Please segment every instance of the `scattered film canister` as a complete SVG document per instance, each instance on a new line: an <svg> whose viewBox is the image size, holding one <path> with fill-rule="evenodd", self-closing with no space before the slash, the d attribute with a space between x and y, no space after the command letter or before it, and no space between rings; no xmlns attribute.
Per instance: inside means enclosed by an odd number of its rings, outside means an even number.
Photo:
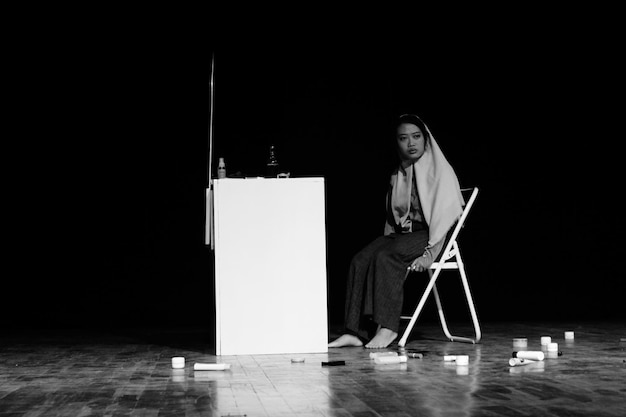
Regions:
<svg viewBox="0 0 626 417"><path fill-rule="evenodd" d="M295 357L297 358L292 358L291 361L293 363L303 363L305 362L305 358L301 357Z"/></svg>
<svg viewBox="0 0 626 417"><path fill-rule="evenodd" d="M541 339L541 344L542 346L547 345L550 343L551 343L551 337L549 336L542 336Z"/></svg>
<svg viewBox="0 0 626 417"><path fill-rule="evenodd" d="M452 361L455 361L457 357L456 355L444 355L444 361L448 362Z"/></svg>
<svg viewBox="0 0 626 417"><path fill-rule="evenodd" d="M512 366L518 366L527 365L532 363L536 363L537 361L526 359L514 358L510 358L509 361L509 365Z"/></svg>
<svg viewBox="0 0 626 417"><path fill-rule="evenodd" d="M171 362L171 367L174 369L181 369L185 367L185 358L183 357L172 357Z"/></svg>
<svg viewBox="0 0 626 417"><path fill-rule="evenodd" d="M514 338L513 341L513 346L516 347L527 347L528 342L527 338Z"/></svg>
<svg viewBox="0 0 626 417"><path fill-rule="evenodd" d="M398 356L398 353L396 352L390 351L387 351L383 352L373 352L369 353L369 357L372 359L374 359L378 357L393 356Z"/></svg>
<svg viewBox="0 0 626 417"><path fill-rule="evenodd" d="M418 352L410 352L406 354L407 357L412 358L422 359L423 358L423 354Z"/></svg>
<svg viewBox="0 0 626 417"><path fill-rule="evenodd" d="M564 334L564 338L567 340L573 340L574 338L574 332L572 331L566 331Z"/></svg>
<svg viewBox="0 0 626 417"><path fill-rule="evenodd" d="M222 363L195 363L194 366L194 370L197 371L213 371L226 370L230 369L230 364Z"/></svg>
<svg viewBox="0 0 626 417"><path fill-rule="evenodd" d="M545 357L545 354L541 351L516 351L518 352L513 352L512 356L513 358L528 359L536 361L543 361Z"/></svg>
<svg viewBox="0 0 626 417"><path fill-rule="evenodd" d="M469 356L467 355L457 355L455 360L456 364L457 365L461 365L461 366L470 364L469 363Z"/></svg>
<svg viewBox="0 0 626 417"><path fill-rule="evenodd" d="M407 357L405 356L382 356L374 358L376 364L394 364L403 363L407 362Z"/></svg>
<svg viewBox="0 0 626 417"><path fill-rule="evenodd" d="M558 343L552 342L547 345L547 350L550 352L557 352L558 350Z"/></svg>

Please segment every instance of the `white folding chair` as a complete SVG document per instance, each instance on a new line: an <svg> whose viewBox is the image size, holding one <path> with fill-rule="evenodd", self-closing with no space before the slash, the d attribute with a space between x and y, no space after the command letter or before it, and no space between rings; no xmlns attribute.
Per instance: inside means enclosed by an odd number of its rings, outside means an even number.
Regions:
<svg viewBox="0 0 626 417"><path fill-rule="evenodd" d="M481 338L481 332L463 263L459 249L457 239L458 235L475 200L478 193L478 187L462 189L462 192L467 192L471 190L471 195L458 221L443 250L440 255L439 260L433 263L428 270L430 279L418 304L412 316L401 316L401 319L410 320L398 344L401 348L405 346L409 335L422 310L427 299L431 292L433 292L443 330L447 338L452 341L457 341L473 343L478 343ZM436 286L436 282L443 270L458 270L460 275L475 330L475 337L471 338L451 335L448 329L441 302ZM413 271L407 270L407 276Z"/></svg>

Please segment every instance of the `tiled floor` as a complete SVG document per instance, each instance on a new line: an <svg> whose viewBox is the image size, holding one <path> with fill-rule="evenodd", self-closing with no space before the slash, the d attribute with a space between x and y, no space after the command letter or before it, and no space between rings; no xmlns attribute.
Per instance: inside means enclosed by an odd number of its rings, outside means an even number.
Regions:
<svg viewBox="0 0 626 417"><path fill-rule="evenodd" d="M626 324L611 322L595 323L483 323L483 340L477 345L446 342L437 325L419 325L407 347L424 352L423 359L410 359L406 364L378 365L369 357L370 351L362 348L333 349L326 354L227 356L212 356L206 332L195 331L147 330L110 333L59 332L5 336L0 341L0 416L403 416L626 416L626 341ZM527 336L530 350L541 350L540 339L544 334L552 336L562 354L531 365L510 368L508 361L513 350L512 338ZM222 362L232 365L229 371L193 371L195 362ZM468 354L471 362L465 367L443 361L443 355ZM178 370L171 369L172 356L185 356L186 368ZM321 367L321 361L344 360L345 366ZM564 340L564 331L575 331L575 339L571 343ZM291 363L294 356L304 357L304 363ZM453 328L458 334L471 329Z"/></svg>

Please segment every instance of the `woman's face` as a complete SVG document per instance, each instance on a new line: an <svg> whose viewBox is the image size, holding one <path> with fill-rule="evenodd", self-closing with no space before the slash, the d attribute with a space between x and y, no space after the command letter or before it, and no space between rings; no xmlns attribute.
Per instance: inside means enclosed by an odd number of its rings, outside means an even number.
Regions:
<svg viewBox="0 0 626 417"><path fill-rule="evenodd" d="M397 129L397 141L399 154L402 161L411 162L417 161L424 153L426 140L423 133L419 127L413 124L407 123L400 124Z"/></svg>

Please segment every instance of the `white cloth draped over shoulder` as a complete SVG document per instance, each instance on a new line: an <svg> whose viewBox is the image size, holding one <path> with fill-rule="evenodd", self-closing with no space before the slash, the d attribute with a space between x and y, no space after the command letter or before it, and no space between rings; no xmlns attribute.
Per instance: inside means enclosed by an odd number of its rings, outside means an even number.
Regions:
<svg viewBox="0 0 626 417"><path fill-rule="evenodd" d="M391 208L396 225L406 229L410 223L409 219L412 183L414 175L423 215L429 229L428 250L443 239L462 213L464 202L458 179L452 167L443 154L435 139L426 126L429 138L424 154L413 164L405 169L400 165L391 176ZM393 226L386 223L385 234L393 232Z"/></svg>

